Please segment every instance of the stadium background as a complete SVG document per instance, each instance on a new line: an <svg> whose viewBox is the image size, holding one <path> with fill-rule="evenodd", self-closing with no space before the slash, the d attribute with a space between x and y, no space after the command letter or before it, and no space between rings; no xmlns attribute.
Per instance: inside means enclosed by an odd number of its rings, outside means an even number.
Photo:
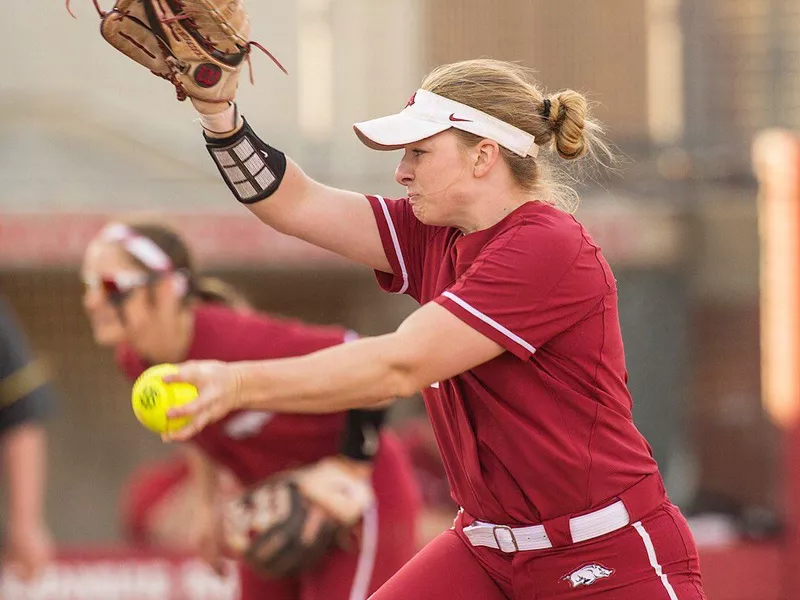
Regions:
<svg viewBox="0 0 800 600"><path fill-rule="evenodd" d="M578 215L604 250L619 280L621 314L637 423L653 446L674 500L692 516L707 547L704 572L711 585L743 560L763 582L779 570L779 545L793 525L787 510L781 430L764 407L761 379L758 193L751 157L752 142L763 129L800 129L800 0L397 0L295 0L279 3L250 1L254 38L270 48L292 74L285 78L259 53L253 55L254 86L242 77L239 107L260 132L323 182L393 197L403 193L391 177L397 156L366 151L351 132L352 122L399 109L432 65L483 55L532 65L549 90L571 87L590 92L613 140L630 159L621 178L604 179L583 189ZM92 3L73 0L74 21L57 2L37 1L6 6L0 32L11 52L0 86L0 292L12 302L56 381L64 402L50 426L51 472L47 512L58 542L66 548L112 547L119 543L118 496L125 479L140 461L164 455L168 449L134 422L128 407L128 388L106 352L94 348L80 307L79 260L86 242L109 217L161 213L189 237L203 267L239 286L258 307L319 322L341 322L370 335L394 328L413 306L405 299L379 294L371 273L265 229L228 195L206 154L189 104L175 102L170 87L120 56L99 37ZM753 600L743 585L720 586L714 600ZM742 540L755 540L768 554L736 558ZM419 411L415 400L397 407L396 424Z"/></svg>

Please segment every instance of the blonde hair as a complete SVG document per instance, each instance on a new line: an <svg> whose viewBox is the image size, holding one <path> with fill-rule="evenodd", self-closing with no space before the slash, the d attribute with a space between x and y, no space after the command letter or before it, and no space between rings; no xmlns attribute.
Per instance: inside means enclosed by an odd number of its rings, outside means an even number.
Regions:
<svg viewBox="0 0 800 600"><path fill-rule="evenodd" d="M489 59L475 59L444 65L436 68L424 79L421 88L482 111L533 135L540 150L538 158L521 157L502 147L501 152L515 180L524 190L539 194L542 200L569 212L577 208L579 194L568 184L579 180L580 176L558 168L550 159L554 154L567 161L588 158L593 169L601 166L610 168L617 162L611 147L603 139L603 129L600 123L590 117L588 100L577 91L566 89L548 96L534 81L531 70L514 63ZM474 146L481 138L471 133L453 129L466 146Z"/></svg>

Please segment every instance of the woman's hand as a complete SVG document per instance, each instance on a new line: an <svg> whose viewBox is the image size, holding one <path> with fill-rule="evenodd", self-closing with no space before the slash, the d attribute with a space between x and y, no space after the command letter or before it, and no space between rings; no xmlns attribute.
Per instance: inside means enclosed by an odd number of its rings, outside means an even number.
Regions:
<svg viewBox="0 0 800 600"><path fill-rule="evenodd" d="M198 112L205 115L211 115L220 113L227 109L229 105L229 101L216 102L206 101L191 97L189 98L195 109Z"/></svg>
<svg viewBox="0 0 800 600"><path fill-rule="evenodd" d="M208 425L221 419L231 412L241 408L241 377L234 364L217 361L191 361L177 365L178 372L163 378L165 382L184 382L194 385L198 390L198 397L193 401L184 405L170 409L167 414L169 419L185 417L191 419L184 428L161 435L165 441L187 441Z"/></svg>
<svg viewBox="0 0 800 600"><path fill-rule="evenodd" d="M30 581L35 579L39 576L46 565L54 558L54 545L49 531L44 523L38 521L30 524L11 523L7 532L3 550L4 560L20 579L24 581Z"/></svg>

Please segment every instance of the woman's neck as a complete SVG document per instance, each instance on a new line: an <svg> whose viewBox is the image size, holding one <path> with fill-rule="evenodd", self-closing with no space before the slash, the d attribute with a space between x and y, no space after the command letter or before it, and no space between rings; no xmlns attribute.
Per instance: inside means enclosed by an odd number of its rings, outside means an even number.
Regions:
<svg viewBox="0 0 800 600"><path fill-rule="evenodd" d="M190 347L194 337L194 330L195 320L193 307L189 306L181 309L177 315L170 319L168 323L160 327L150 348L142 349L140 355L152 364L182 362L187 359Z"/></svg>
<svg viewBox="0 0 800 600"><path fill-rule="evenodd" d="M531 194L515 189L510 189L503 192L494 192L484 197L472 204L472 208L457 227L464 235L491 228L524 204L536 200Z"/></svg>

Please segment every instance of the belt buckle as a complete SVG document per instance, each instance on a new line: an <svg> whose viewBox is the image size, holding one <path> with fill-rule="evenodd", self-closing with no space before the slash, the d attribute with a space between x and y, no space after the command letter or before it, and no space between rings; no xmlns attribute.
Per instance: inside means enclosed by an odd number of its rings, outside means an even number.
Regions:
<svg viewBox="0 0 800 600"><path fill-rule="evenodd" d="M497 544L499 550L505 552L502 547L502 545L497 535L497 529L505 530L509 533L514 547L514 551L519 552L520 550L512 528L506 525L492 525L492 532L494 539Z"/></svg>

